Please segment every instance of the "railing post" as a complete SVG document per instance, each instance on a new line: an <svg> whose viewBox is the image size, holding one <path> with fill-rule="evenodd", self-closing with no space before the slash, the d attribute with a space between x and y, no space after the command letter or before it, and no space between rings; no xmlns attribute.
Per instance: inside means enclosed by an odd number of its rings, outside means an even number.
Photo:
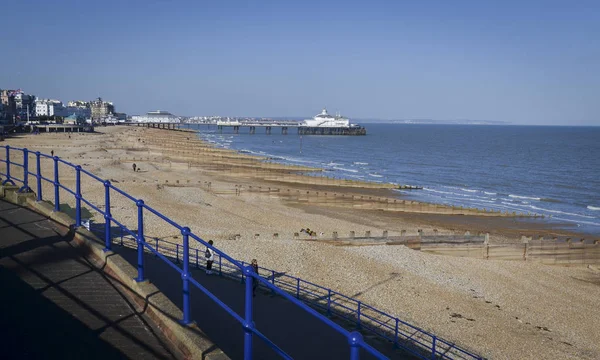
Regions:
<svg viewBox="0 0 600 360"><path fill-rule="evenodd" d="M362 336L359 332L355 331L354 331L349 334L350 354L350 359L353 360L359 360L360 356L360 346L363 341L363 337Z"/></svg>
<svg viewBox="0 0 600 360"><path fill-rule="evenodd" d="M29 178L29 170L28 166L29 160L29 151L26 147L23 150L23 186L17 191L20 192L25 192L25 193L29 192L28 180Z"/></svg>
<svg viewBox="0 0 600 360"><path fill-rule="evenodd" d="M76 192L75 196L76 200L76 216L75 227L80 227L81 225L81 171L81 166L77 165L75 169L76 169Z"/></svg>
<svg viewBox="0 0 600 360"><path fill-rule="evenodd" d="M189 238L190 230L188 227L184 227L181 231L183 238L183 270L181 274L183 282L183 317L182 324L187 325L191 323L190 306L190 300L189 279L190 275L189 266Z"/></svg>
<svg viewBox="0 0 600 360"><path fill-rule="evenodd" d="M252 275L253 275L254 271L251 266L248 266L243 269L243 271L246 275L245 294L245 321L243 326L245 334L244 337L244 360L250 360L253 358L252 353L253 348L252 344L253 338L253 333L252 331L254 327L252 312L253 312L253 283L254 279Z"/></svg>
<svg viewBox="0 0 600 360"><path fill-rule="evenodd" d="M436 336L433 336L432 339L432 347L431 352L432 350L431 359L436 359Z"/></svg>
<svg viewBox="0 0 600 360"><path fill-rule="evenodd" d="M36 154L36 162L37 172L36 176L37 182L37 194L36 201L40 202L41 200L42 202L43 195L42 197L41 168L41 154L38 150L35 154Z"/></svg>
<svg viewBox="0 0 600 360"><path fill-rule="evenodd" d="M399 320L397 317L395 320L395 328L394 343L394 347L396 348L398 347L398 343L399 327Z"/></svg>
<svg viewBox="0 0 600 360"><path fill-rule="evenodd" d="M5 185L10 179L10 146L6 144L5 148L6 168L6 181L5 179L2 183L2 185Z"/></svg>
<svg viewBox="0 0 600 360"><path fill-rule="evenodd" d="M362 302L358 301L357 314L357 329L361 329L361 303Z"/></svg>
<svg viewBox="0 0 600 360"><path fill-rule="evenodd" d="M327 316L331 316L331 289L328 289L327 309Z"/></svg>
<svg viewBox="0 0 600 360"><path fill-rule="evenodd" d="M242 269L241 276L241 283L244 283L245 277L244 272ZM241 261L241 265L245 268L245 262L243 261Z"/></svg>
<svg viewBox="0 0 600 360"><path fill-rule="evenodd" d="M112 220L111 222L110 199L110 188L111 184L109 180L104 181L105 193L105 212L104 216L105 220L105 245L104 252L111 251L112 247L111 230L111 226Z"/></svg>
<svg viewBox="0 0 600 360"><path fill-rule="evenodd" d="M276 271L272 270L272 274L271 281L274 286L275 284L275 272ZM275 296L275 290L272 289L271 291L273 296L274 294Z"/></svg>
<svg viewBox="0 0 600 360"><path fill-rule="evenodd" d="M6 178L2 183L2 185L7 185L5 184L10 183L13 185L14 185L14 183L11 179L10 172L10 163L11 165L10 158L10 146L8 145L5 146L6 150Z"/></svg>
<svg viewBox="0 0 600 360"><path fill-rule="evenodd" d="M60 211L60 205L59 186L60 186L59 179L58 160L59 160L58 156L56 156L52 159L54 159L54 176L55 204L55 211Z"/></svg>
<svg viewBox="0 0 600 360"><path fill-rule="evenodd" d="M138 275L135 281L138 282L142 282L145 280L144 275L144 248L143 250L144 242L144 231L143 214L144 200L137 200L136 204L138 208L138 225L137 248L137 253L138 257L137 262Z"/></svg>

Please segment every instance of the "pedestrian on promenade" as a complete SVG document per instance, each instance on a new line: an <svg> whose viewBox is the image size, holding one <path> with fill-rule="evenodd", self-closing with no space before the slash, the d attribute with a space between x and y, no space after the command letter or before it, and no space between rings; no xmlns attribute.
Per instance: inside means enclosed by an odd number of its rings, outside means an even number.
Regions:
<svg viewBox="0 0 600 360"><path fill-rule="evenodd" d="M208 247L207 246L205 253L205 257L207 262L206 267L206 274L211 275L212 273L212 267L214 259L214 251ZM208 244L211 246L214 244L213 240L209 240Z"/></svg>
<svg viewBox="0 0 600 360"><path fill-rule="evenodd" d="M134 172L136 172L136 170L137 166L134 162L132 166Z"/></svg>
<svg viewBox="0 0 600 360"><path fill-rule="evenodd" d="M51 150L51 156L54 157L54 152L55 151Z"/></svg>
<svg viewBox="0 0 600 360"><path fill-rule="evenodd" d="M251 265L254 271L257 275L259 274L259 270L257 261L256 259L252 259L251 261ZM253 279L253 297L257 296L256 295L256 289L258 286L258 279L254 278Z"/></svg>

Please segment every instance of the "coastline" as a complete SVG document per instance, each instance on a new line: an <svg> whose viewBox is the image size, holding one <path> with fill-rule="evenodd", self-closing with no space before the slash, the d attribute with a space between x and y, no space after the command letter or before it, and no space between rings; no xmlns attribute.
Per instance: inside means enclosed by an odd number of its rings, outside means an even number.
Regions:
<svg viewBox="0 0 600 360"><path fill-rule="evenodd" d="M465 229L490 232L490 240L501 242L524 233L584 237L585 234L559 230L520 219L495 216L420 214L334 205L305 201L286 202L274 192L266 191L269 187L283 189L281 176L286 188L302 191L343 194L348 196L385 197L392 195L390 188L362 188L355 186L339 187L335 180L314 181L295 174L307 169L262 163L263 159L229 150L213 148L195 137L195 132L175 132L138 128L107 127L97 129L101 134L65 134L25 135L7 140L9 146L23 146L48 153L53 149L55 154L84 167L100 177L110 179L117 185L207 239L215 239L217 246L238 258L258 258L261 265L290 273L337 289L488 356L498 358L580 357L593 358L600 355L600 336L594 330L599 319L594 310L600 304L599 275L588 269L555 267L532 263L492 261L425 254L399 246L336 247L320 243L292 240L292 234L307 226L318 231L389 231L391 236L401 231ZM150 221L148 235L178 239L175 232ZM130 216L133 206L117 197L112 204L114 215ZM83 191L86 197L102 204L103 190L84 185ZM282 239L256 238L255 234L280 234ZM248 186L263 187L265 191L247 191ZM61 194L63 201L72 204L72 196ZM42 168L47 175L53 171L47 162ZM124 218L124 224L135 224L135 218ZM52 187L46 184L43 192L52 195ZM135 162L142 171L132 172L131 165ZM465 320L451 314L459 314L475 321ZM535 326L551 329L551 335ZM227 240L240 233L240 240ZM187 151L192 147L200 152Z"/></svg>

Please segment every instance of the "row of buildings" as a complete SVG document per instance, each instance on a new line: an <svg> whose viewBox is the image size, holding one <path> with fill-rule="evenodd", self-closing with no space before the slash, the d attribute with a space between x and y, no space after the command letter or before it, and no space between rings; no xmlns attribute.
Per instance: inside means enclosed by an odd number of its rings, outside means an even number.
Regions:
<svg viewBox="0 0 600 360"><path fill-rule="evenodd" d="M7 123L15 123L21 121L32 121L36 120L60 117L74 117L92 122L102 122L107 120L126 119L126 114L116 113L114 103L105 101L100 97L92 101L69 101L66 106L60 100L39 98L33 95L26 94L20 90L0 90L0 122Z"/></svg>

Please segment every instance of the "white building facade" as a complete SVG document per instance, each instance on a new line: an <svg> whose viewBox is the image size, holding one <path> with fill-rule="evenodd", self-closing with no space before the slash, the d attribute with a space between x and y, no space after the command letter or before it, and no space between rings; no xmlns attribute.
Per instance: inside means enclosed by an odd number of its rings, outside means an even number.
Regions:
<svg viewBox="0 0 600 360"><path fill-rule="evenodd" d="M38 99L35 103L35 113L36 117L45 116L62 116L63 114L64 107L63 103L57 100L43 99Z"/></svg>

